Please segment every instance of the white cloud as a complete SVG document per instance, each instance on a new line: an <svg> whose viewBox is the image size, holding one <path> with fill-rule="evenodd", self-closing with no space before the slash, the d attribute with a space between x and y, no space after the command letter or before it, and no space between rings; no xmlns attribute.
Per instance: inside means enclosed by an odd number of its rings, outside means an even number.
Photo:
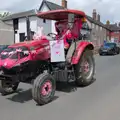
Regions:
<svg viewBox="0 0 120 120"><path fill-rule="evenodd" d="M75 1L69 0L69 7L71 8L84 10L88 15L92 16L92 10L94 9L98 10L97 11L101 16L102 21L105 22L108 18L111 22L115 22L116 20L120 20L119 12L120 0L115 0L113 3L113 0L83 0L85 1L81 0L73 0ZM74 7L73 5L74 3Z"/></svg>
<svg viewBox="0 0 120 120"><path fill-rule="evenodd" d="M2 10L10 8L14 5L19 4L20 1L21 3L21 0L0 0L1 5L0 6L0 10Z"/></svg>
<svg viewBox="0 0 120 120"><path fill-rule="evenodd" d="M104 22L108 19L113 22L118 21L120 20L119 12L120 0L114 0L116 1L110 0L67 0L68 2L68 7L73 9L77 9L85 11L87 14L91 16L92 14L92 10L94 9L98 10L97 11L101 16L102 21L104 21ZM33 0L35 1L29 0L3 0L5 1L1 0L0 1L2 5L0 6L0 10L7 10L15 12L27 10L41 6L40 5L42 0ZM61 5L61 0L50 0L48 1L54 2L60 5Z"/></svg>

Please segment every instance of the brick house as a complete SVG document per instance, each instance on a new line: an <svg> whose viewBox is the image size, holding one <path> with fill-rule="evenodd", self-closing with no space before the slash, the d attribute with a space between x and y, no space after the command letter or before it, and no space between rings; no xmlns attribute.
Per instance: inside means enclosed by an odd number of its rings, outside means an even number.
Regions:
<svg viewBox="0 0 120 120"><path fill-rule="evenodd" d="M107 34L110 36L111 41L116 42L120 42L120 23L116 24L118 23L112 24L110 24L109 19L106 23L106 25L110 30L111 31Z"/></svg>
<svg viewBox="0 0 120 120"><path fill-rule="evenodd" d="M27 31L27 24L26 17L28 17L30 21L30 29L32 32L33 33L37 32L38 25L39 26L43 26L44 28L45 34L52 32L54 33L55 32L55 28L54 25L55 21L45 20L41 19L36 16L36 10L30 10L25 12L17 13L13 14L3 19L5 20L2 20L6 23L11 23L13 24L14 32L14 38L13 40L16 44L16 42L20 42L23 41L24 37L27 36L28 32ZM103 24L100 20L100 16L101 15L97 14L96 10L93 10L92 17L91 17L87 15L87 19L89 26L91 30L91 41L95 44L93 45L100 46L103 42L105 39L109 40L109 36L107 36L109 32L109 30L107 26ZM61 6L54 3L50 2L46 0L43 0L42 3L37 11L43 12L51 10L62 9L66 9L67 7L67 1L65 0L61 0Z"/></svg>

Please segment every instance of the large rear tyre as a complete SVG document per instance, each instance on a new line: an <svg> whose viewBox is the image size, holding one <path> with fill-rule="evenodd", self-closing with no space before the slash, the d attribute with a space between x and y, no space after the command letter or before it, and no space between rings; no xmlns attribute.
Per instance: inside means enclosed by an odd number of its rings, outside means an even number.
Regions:
<svg viewBox="0 0 120 120"><path fill-rule="evenodd" d="M35 101L35 103L36 101L38 105L43 105L48 103L52 101L54 97L56 88L56 82L53 77L49 74L47 73L42 73L44 74L40 74L34 81L32 91L32 96Z"/></svg>
<svg viewBox="0 0 120 120"><path fill-rule="evenodd" d="M79 62L75 67L76 82L77 85L80 86L86 86L90 85L93 81L93 79L95 71L95 62L94 58L93 53L92 51L87 49L87 50L84 51Z"/></svg>
<svg viewBox="0 0 120 120"><path fill-rule="evenodd" d="M13 93L17 90L19 83L15 83L13 84L9 81L0 80L0 89L1 95L4 95L2 96L7 95Z"/></svg>

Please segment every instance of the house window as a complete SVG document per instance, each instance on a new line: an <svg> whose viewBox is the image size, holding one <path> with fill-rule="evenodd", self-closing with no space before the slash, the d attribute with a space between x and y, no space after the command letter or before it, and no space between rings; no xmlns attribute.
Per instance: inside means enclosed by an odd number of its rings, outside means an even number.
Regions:
<svg viewBox="0 0 120 120"><path fill-rule="evenodd" d="M82 29L84 29L89 30L89 26L88 26L87 22L84 22L82 25Z"/></svg>
<svg viewBox="0 0 120 120"><path fill-rule="evenodd" d="M115 37L114 40L117 41L118 41L118 37Z"/></svg>
<svg viewBox="0 0 120 120"><path fill-rule="evenodd" d="M43 23L46 23L46 19L43 19Z"/></svg>
<svg viewBox="0 0 120 120"><path fill-rule="evenodd" d="M23 42L25 39L25 33L19 33L20 42Z"/></svg>

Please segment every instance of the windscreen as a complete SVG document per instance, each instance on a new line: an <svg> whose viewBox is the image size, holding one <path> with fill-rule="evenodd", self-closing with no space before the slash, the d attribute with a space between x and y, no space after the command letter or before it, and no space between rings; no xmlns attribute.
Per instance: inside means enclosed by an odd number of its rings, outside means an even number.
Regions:
<svg viewBox="0 0 120 120"><path fill-rule="evenodd" d="M28 56L29 51L28 50L26 47L22 46L23 47L17 47L13 48L11 47L4 50L1 54L1 59L3 60L9 57L11 59L18 59L18 58L20 54L20 58L24 58L24 57Z"/></svg>
<svg viewBox="0 0 120 120"><path fill-rule="evenodd" d="M13 52L16 50L13 48L8 48L6 49L2 52L0 57L1 57L2 60L8 58L12 51Z"/></svg>
<svg viewBox="0 0 120 120"><path fill-rule="evenodd" d="M68 27L71 29L73 27L74 23L74 18L75 20L74 14L68 14Z"/></svg>

